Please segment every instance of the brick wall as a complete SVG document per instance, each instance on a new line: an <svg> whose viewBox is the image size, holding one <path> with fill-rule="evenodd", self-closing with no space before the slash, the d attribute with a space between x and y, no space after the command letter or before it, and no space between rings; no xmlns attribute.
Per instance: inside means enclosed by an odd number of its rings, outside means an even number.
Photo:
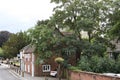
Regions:
<svg viewBox="0 0 120 80"><path fill-rule="evenodd" d="M80 71L82 72L74 71L69 71L68 77L69 75L69 80L120 80L120 77L104 76L106 75L104 75L90 72L84 72Z"/></svg>
<svg viewBox="0 0 120 80"><path fill-rule="evenodd" d="M46 61L45 62L44 64L40 65L40 76L50 76L50 72L43 72L42 69L42 65L47 65L45 64L51 65L51 71L55 70L56 68L57 70L57 66L58 66L56 62L54 61L56 57L57 56L53 56Z"/></svg>
<svg viewBox="0 0 120 80"><path fill-rule="evenodd" d="M51 70L55 70L56 69L58 65L54 60L56 57L57 56L53 56L46 61L45 62L44 64L35 64L35 76L50 76L50 72L43 72L42 69L42 65L47 65L45 64L51 65ZM35 56L35 60L37 60L37 56Z"/></svg>

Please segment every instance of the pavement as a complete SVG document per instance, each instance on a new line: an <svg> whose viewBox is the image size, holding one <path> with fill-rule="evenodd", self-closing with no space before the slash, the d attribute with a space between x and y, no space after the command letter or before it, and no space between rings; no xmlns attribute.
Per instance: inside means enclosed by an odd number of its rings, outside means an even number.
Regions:
<svg viewBox="0 0 120 80"><path fill-rule="evenodd" d="M23 80L58 80L58 78L50 77L32 77L30 74L24 73L24 77L23 77L17 73L15 74L18 74L21 78ZM61 80L65 80L67 79L63 79Z"/></svg>
<svg viewBox="0 0 120 80"><path fill-rule="evenodd" d="M33 77L30 75L25 73L24 77L21 78L24 80L59 80L57 78L47 77Z"/></svg>

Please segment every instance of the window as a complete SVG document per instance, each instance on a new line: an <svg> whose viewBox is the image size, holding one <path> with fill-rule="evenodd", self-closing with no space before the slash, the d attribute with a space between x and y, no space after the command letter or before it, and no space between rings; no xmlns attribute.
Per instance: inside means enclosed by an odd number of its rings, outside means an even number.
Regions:
<svg viewBox="0 0 120 80"><path fill-rule="evenodd" d="M29 55L31 54L25 54L25 59L26 61L30 61L31 56Z"/></svg>
<svg viewBox="0 0 120 80"><path fill-rule="evenodd" d="M49 65L42 65L42 68L43 72L50 72L51 66Z"/></svg>
<svg viewBox="0 0 120 80"><path fill-rule="evenodd" d="M30 72L30 65L28 65L28 72Z"/></svg>
<svg viewBox="0 0 120 80"><path fill-rule="evenodd" d="M66 56L71 56L73 54L77 52L74 50L67 50L64 52L68 55Z"/></svg>

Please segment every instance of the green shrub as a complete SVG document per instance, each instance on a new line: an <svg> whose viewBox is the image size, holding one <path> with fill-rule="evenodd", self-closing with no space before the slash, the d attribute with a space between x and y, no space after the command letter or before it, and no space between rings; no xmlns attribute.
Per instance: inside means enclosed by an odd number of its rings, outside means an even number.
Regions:
<svg viewBox="0 0 120 80"><path fill-rule="evenodd" d="M93 73L94 72L100 72L99 68L101 65L99 63L101 60L102 59L97 56L94 56L90 59L89 64L90 62L90 67Z"/></svg>
<svg viewBox="0 0 120 80"><path fill-rule="evenodd" d="M98 68L100 73L109 72L114 72L115 66L115 60L111 59L107 57L104 57L103 59L102 57L98 63L99 64Z"/></svg>
<svg viewBox="0 0 120 80"><path fill-rule="evenodd" d="M55 57L55 62L60 63L64 62L64 59L61 57L57 57L56 59Z"/></svg>
<svg viewBox="0 0 120 80"><path fill-rule="evenodd" d="M119 54L117 61L116 59L115 69L116 73L120 73L120 56Z"/></svg>
<svg viewBox="0 0 120 80"><path fill-rule="evenodd" d="M81 59L78 63L78 68L85 71L92 71L90 67L90 64L88 58L86 56L82 56L84 57L81 57Z"/></svg>
<svg viewBox="0 0 120 80"><path fill-rule="evenodd" d="M120 66L120 57L118 61L116 61L107 57L103 57L93 56L90 58L88 58L84 56L82 57L81 58L81 59L78 64L78 66L77 64L78 68L84 71L89 71L99 73L111 72L115 73L118 72L116 73L120 72L120 68L119 70Z"/></svg>

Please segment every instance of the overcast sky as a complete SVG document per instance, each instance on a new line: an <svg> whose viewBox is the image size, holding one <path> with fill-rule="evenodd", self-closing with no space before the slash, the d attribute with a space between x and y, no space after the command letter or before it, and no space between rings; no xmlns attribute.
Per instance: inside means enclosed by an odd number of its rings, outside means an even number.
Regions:
<svg viewBox="0 0 120 80"><path fill-rule="evenodd" d="M38 20L42 20L49 19L49 18L52 14L52 11L55 5L50 3L50 0L0 0L0 31L7 30L7 31L15 33L21 31L21 30L24 31L32 27L34 27L34 26Z"/></svg>

